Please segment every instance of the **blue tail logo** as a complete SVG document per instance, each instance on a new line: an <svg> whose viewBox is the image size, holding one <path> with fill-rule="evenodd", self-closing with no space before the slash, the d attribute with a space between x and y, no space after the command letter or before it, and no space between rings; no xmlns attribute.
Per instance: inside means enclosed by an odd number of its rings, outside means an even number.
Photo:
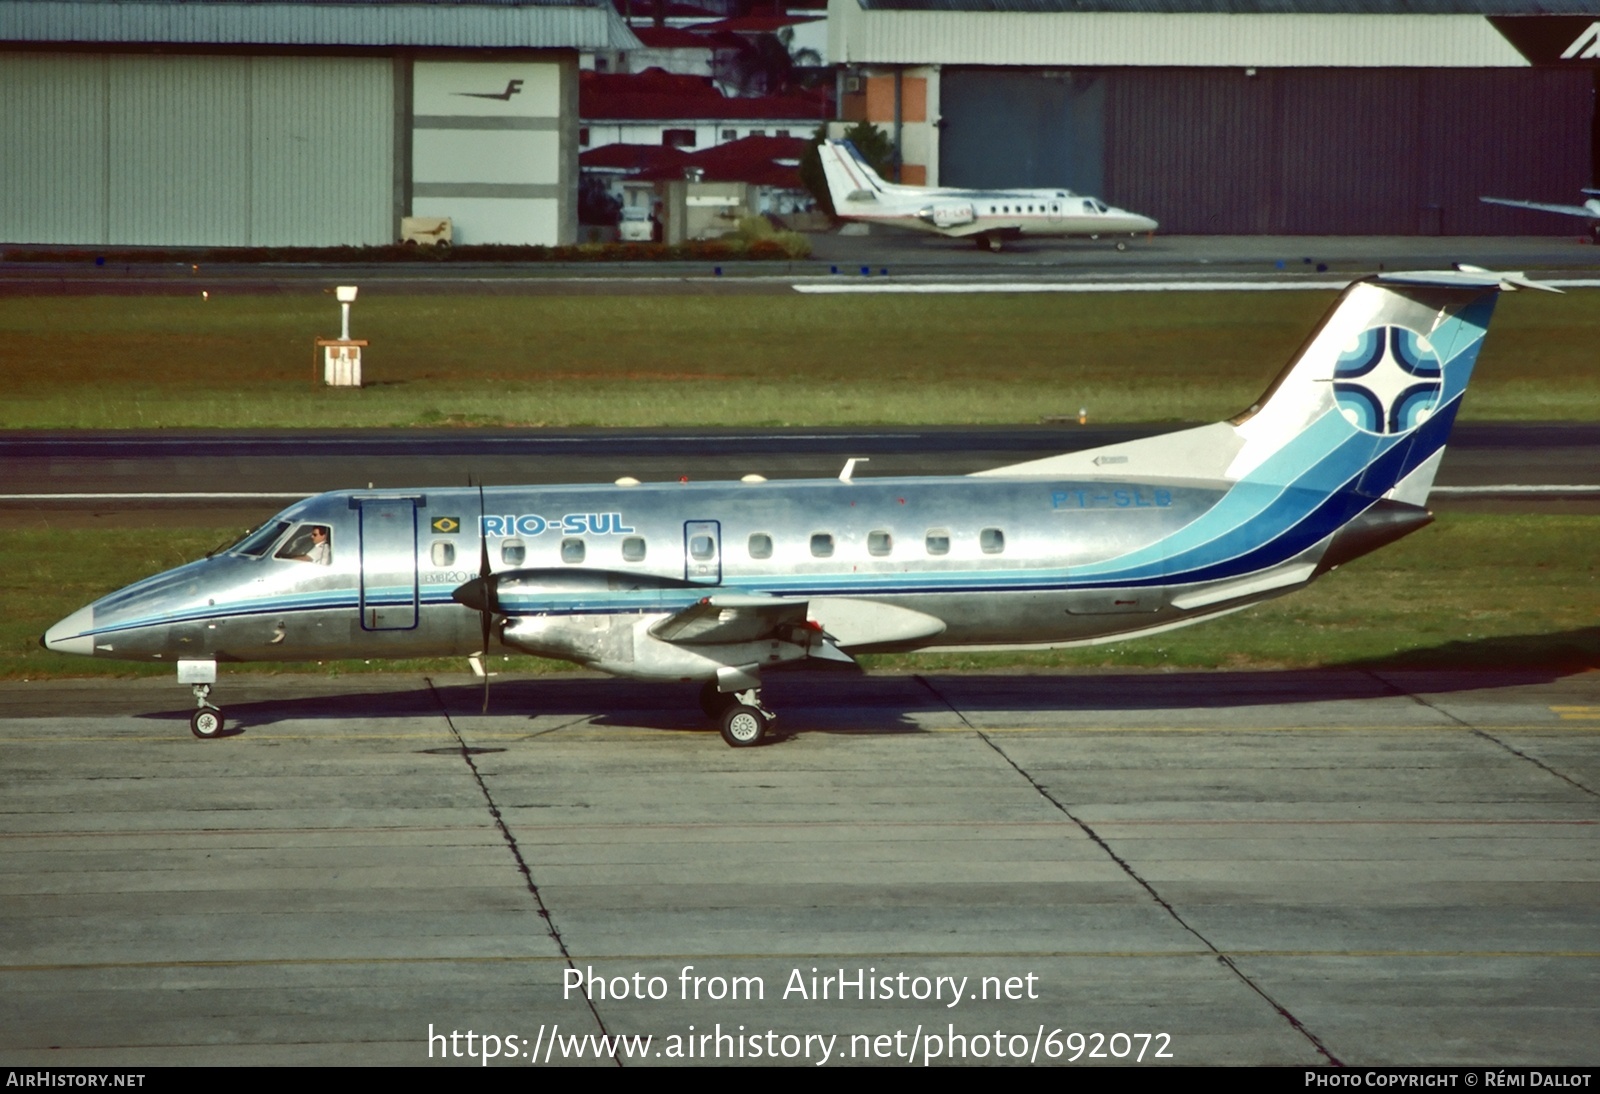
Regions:
<svg viewBox="0 0 1600 1094"><path fill-rule="evenodd" d="M1401 434L1416 428L1429 419L1439 405L1443 388L1443 363L1427 337L1401 326L1379 326L1365 330L1338 356L1333 379L1334 396L1340 413L1356 428L1370 434Z"/></svg>

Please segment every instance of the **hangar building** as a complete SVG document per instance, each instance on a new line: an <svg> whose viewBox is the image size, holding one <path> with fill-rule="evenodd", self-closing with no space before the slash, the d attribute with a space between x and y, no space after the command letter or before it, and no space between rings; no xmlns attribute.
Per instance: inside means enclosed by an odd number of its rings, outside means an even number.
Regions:
<svg viewBox="0 0 1600 1094"><path fill-rule="evenodd" d="M1067 186L1159 219L1163 232L1261 234L1554 234L1582 229L1549 215L1483 205L1480 194L1569 203L1597 178L1596 91L1600 83L1600 0L830 0L830 56L840 65L842 117L875 122L896 139L904 182L965 186Z"/></svg>
<svg viewBox="0 0 1600 1094"><path fill-rule="evenodd" d="M182 246L308 246L393 243L404 215L452 217L456 243L558 244L577 238L578 52L635 48L638 42L606 0L480 0L293 2L289 0L37 0L0 6L0 241L17 243Z"/></svg>

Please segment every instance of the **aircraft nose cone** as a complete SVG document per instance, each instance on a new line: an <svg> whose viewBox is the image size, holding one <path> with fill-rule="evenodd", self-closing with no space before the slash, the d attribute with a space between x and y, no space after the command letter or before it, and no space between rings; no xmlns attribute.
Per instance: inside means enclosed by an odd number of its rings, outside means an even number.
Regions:
<svg viewBox="0 0 1600 1094"><path fill-rule="evenodd" d="M58 652L92 656L94 652L94 637L89 633L93 627L93 607L83 607L48 629L41 639L41 644L44 648Z"/></svg>

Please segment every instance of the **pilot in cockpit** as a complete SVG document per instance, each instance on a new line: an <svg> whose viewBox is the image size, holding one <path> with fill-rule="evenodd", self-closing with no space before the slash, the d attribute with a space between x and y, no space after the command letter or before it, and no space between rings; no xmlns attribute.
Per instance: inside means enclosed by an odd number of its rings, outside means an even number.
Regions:
<svg viewBox="0 0 1600 1094"><path fill-rule="evenodd" d="M278 553L276 557L324 565L331 565L331 547L328 527L321 525L312 525L296 531Z"/></svg>

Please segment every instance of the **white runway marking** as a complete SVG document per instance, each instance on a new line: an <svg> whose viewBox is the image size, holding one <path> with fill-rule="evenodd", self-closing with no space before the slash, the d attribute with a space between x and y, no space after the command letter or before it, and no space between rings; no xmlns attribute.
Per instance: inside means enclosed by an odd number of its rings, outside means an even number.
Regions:
<svg viewBox="0 0 1600 1094"><path fill-rule="evenodd" d="M929 294L986 293L1074 293L1244 291L1331 291L1344 289L1353 279L1307 281L1284 280L1057 282L897 282L886 278L870 279L864 277L859 281L793 284L794 291L811 294L857 294L872 293ZM1552 279L1539 283L1559 288L1600 288L1600 279Z"/></svg>
<svg viewBox="0 0 1600 1094"><path fill-rule="evenodd" d="M1450 496L1498 494L1525 494L1529 495L1548 494L1600 494L1600 485L1581 484L1575 485L1543 484L1539 485L1506 484L1502 485L1461 486L1436 486L1432 488L1431 494Z"/></svg>

